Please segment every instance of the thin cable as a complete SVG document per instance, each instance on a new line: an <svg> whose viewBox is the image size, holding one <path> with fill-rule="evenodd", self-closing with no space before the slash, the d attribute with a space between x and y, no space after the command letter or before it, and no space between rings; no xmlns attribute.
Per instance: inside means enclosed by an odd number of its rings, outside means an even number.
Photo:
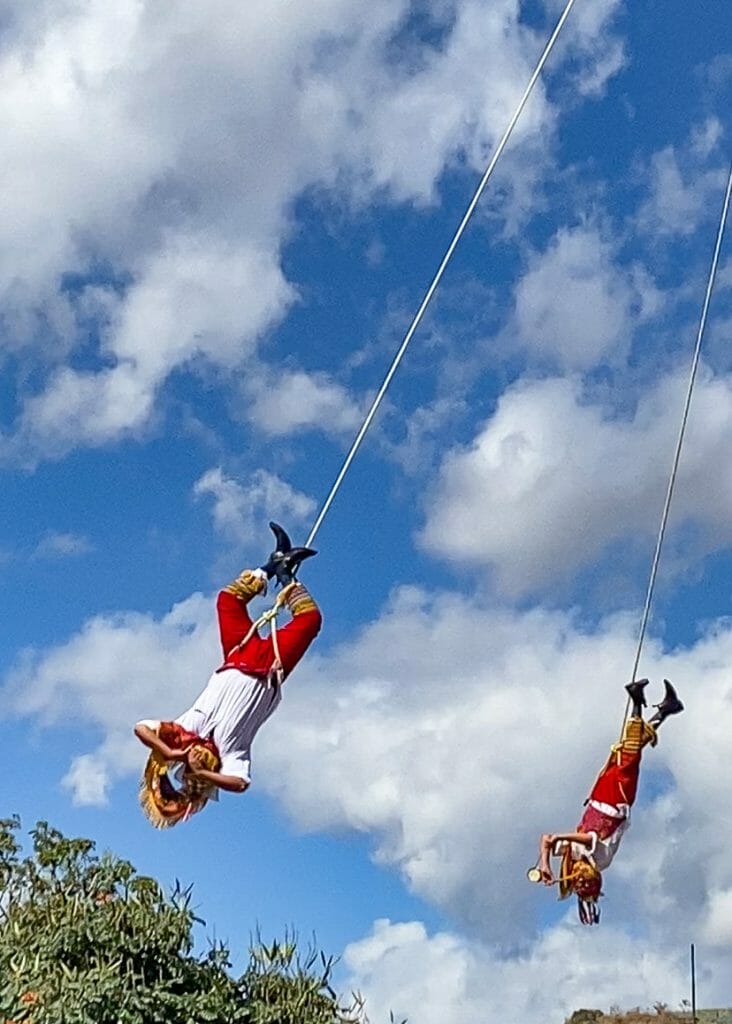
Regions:
<svg viewBox="0 0 732 1024"><path fill-rule="evenodd" d="M631 681L635 681L644 642L664 537L682 449L693 391L696 378L707 317L717 273L719 259L732 193L732 166L731 164L721 215L699 326L677 443L652 564L641 621ZM628 712L631 701L627 700L624 721L628 718Z"/></svg>
<svg viewBox="0 0 732 1024"><path fill-rule="evenodd" d="M338 475L312 527L305 546L311 545L355 456L394 375L419 324L441 280L445 270L461 238L536 83L575 1L569 0L543 52L515 111L501 139L449 246L396 355L358 433L355 438Z"/></svg>

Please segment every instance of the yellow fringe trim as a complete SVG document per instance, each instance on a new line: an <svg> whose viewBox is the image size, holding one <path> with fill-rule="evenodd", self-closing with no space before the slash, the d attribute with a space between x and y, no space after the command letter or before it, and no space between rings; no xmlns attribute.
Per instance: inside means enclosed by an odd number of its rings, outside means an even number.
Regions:
<svg viewBox="0 0 732 1024"><path fill-rule="evenodd" d="M191 775L185 777L183 792L176 790L174 796L166 797L161 790L161 777L168 775L168 762L153 750L148 758L140 784L139 800L142 811L152 826L158 829L170 828L201 810L206 804L212 787L210 783L202 781ZM211 751L201 745L193 748L200 754L206 770L216 771L219 766L219 761Z"/></svg>

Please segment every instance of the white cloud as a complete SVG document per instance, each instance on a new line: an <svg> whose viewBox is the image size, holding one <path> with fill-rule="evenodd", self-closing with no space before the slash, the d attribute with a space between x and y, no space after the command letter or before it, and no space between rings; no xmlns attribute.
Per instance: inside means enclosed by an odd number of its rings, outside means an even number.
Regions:
<svg viewBox="0 0 732 1024"><path fill-rule="evenodd" d="M553 915L553 894L524 880L541 831L572 828L581 814L582 801L619 729L637 625L636 616L610 618L594 632L582 631L567 614L514 613L444 594L431 596L406 588L360 637L328 656L310 655L299 669L295 684L258 744L263 782L305 829L355 830L372 837L377 862L397 867L414 892L445 911L473 941L455 934L426 937L422 924L376 926L374 936L347 949L352 984L366 992L375 1018L390 1008L420 1024L457 1024L478 1019L560 1020L577 1006L648 1005L659 999L674 1003L686 994L685 960L689 933L699 936L708 998L730 999L726 954L726 903L717 896L732 888L732 870L725 855L732 833L732 819L723 794L727 776L713 767L725 761L732 706L727 670L732 651L730 622L720 623L689 650L662 652L654 642L646 646L642 671L652 676L651 700L659 700L663 674L675 680L687 704L687 712L662 727L658 749L646 753L640 800L621 853L605 879L603 923L595 935L583 931L570 904L565 921L537 929L538 922Z"/></svg>
<svg viewBox="0 0 732 1024"><path fill-rule="evenodd" d="M573 8L568 24L568 34L579 40L584 59L577 72L577 88L582 95L599 96L604 94L608 81L618 73L626 64L625 44L623 39L613 35L608 31L620 5L619 0L612 1L601 5L580 5ZM554 3L557 10L563 9L564 3Z"/></svg>
<svg viewBox="0 0 732 1024"><path fill-rule="evenodd" d="M688 149L689 159L685 161L686 151L679 153L670 145L652 156L650 174L650 196L638 211L637 222L642 229L662 236L667 235L692 236L711 209L719 210L726 176L724 169L707 170L700 166L700 161L708 157L719 137L712 120L693 133Z"/></svg>
<svg viewBox="0 0 732 1024"><path fill-rule="evenodd" d="M212 600L195 594L157 621L151 616L131 612L91 618L67 643L43 653L26 651L6 681L7 714L37 716L45 726L70 724L76 716L100 729L103 739L98 751L76 755L63 782L77 803L104 803L110 782L142 766L139 744L130 733L135 722L142 718L171 718L181 713L205 684L219 656Z"/></svg>
<svg viewBox="0 0 732 1024"><path fill-rule="evenodd" d="M624 696L619 680L626 678L634 649L636 617L615 617L591 632L582 631L567 613L515 612L448 594L428 595L414 588L401 588L381 617L351 642L327 655L308 654L282 707L257 742L258 778L305 828L351 828L372 835L378 861L398 867L414 890L483 933L509 943L524 933L548 894L524 883L523 872L532 859L541 830L573 826L587 788L618 727ZM37 717L47 728L76 717L99 728L103 738L96 752L79 752L65 780L77 800L101 800L107 785L140 763L130 726L141 717L170 717L182 711L203 685L219 657L211 598L194 595L160 618L133 613L94 617L64 645L25 654L5 684L6 705L11 713ZM675 679L690 705L683 717L666 726L659 748L648 755L649 773L664 768L673 774L675 803L661 797L638 820L608 884L615 921L626 911L618 882L624 861L650 879L670 870L670 848L657 840L693 821L696 838L678 858L678 871L692 855L701 859L694 870L713 887L732 886L732 870L723 854L727 823L725 815L704 819L705 809L723 801L725 779L714 771L727 741L732 702L725 672L732 654L732 630L722 622L692 649L664 654L649 641L643 669L657 679L665 674ZM635 896L653 916L651 895ZM643 822L656 821L647 844ZM702 900L694 913L707 913ZM539 765L543 782L535 785Z"/></svg>
<svg viewBox="0 0 732 1024"><path fill-rule="evenodd" d="M250 401L246 408L247 417L263 432L271 436L282 436L308 429L316 429L338 435L355 432L363 415L358 403L351 398L347 389L323 373L307 373L303 371L281 371L264 377L248 379L245 390Z"/></svg>
<svg viewBox="0 0 732 1024"><path fill-rule="evenodd" d="M706 87L715 92L721 90L732 77L732 53L718 53L707 62L697 67L696 71L703 80Z"/></svg>
<svg viewBox="0 0 732 1024"><path fill-rule="evenodd" d="M146 262L135 285L129 292L119 312L109 346L118 360L132 362L144 378L157 383L168 371L170 366L182 364L197 355L207 356L224 365L238 365L253 342L282 312L293 298L293 294L271 252L259 251L252 245L225 245L222 240L183 235L169 239L163 251Z"/></svg>
<svg viewBox="0 0 732 1024"><path fill-rule="evenodd" d="M505 333L507 343L513 348L517 342L528 349L531 355L569 369L583 371L605 361L616 362L625 358L629 350L634 327L658 309L659 297L647 274L637 267L623 268L616 267L614 247L595 226L583 225L576 228L559 230L543 253L535 254L516 288L514 318Z"/></svg>
<svg viewBox="0 0 732 1024"><path fill-rule="evenodd" d="M710 906L705 929L704 938L706 942L713 946L718 946L728 948L732 942L732 888L727 888L709 893L709 902Z"/></svg>
<svg viewBox="0 0 732 1024"><path fill-rule="evenodd" d="M705 159L709 157L724 136L724 130L722 124L717 117L709 117L704 123L692 129L690 144L693 153L699 159Z"/></svg>
<svg viewBox="0 0 732 1024"><path fill-rule="evenodd" d="M197 497L208 496L213 498L213 517L217 529L242 542L250 541L256 533L256 526L264 513L276 519L299 523L314 512L316 507L314 500L293 488L274 474L262 469L255 470L242 484L226 476L221 468L217 467L206 472L195 484L194 493Z"/></svg>
<svg viewBox="0 0 732 1024"><path fill-rule="evenodd" d="M134 364L127 363L95 373L75 371L65 366L52 376L43 392L27 400L12 448L32 459L41 454L54 457L63 455L76 444L98 445L143 428L154 410L154 383L141 376Z"/></svg>
<svg viewBox="0 0 732 1024"><path fill-rule="evenodd" d="M592 935L577 935L577 929L567 922L551 929L526 951L502 958L495 950L456 934L440 933L430 936L419 922L393 923L381 919L375 923L372 934L348 946L344 954L345 966L350 969L349 985L368 994L367 1008L373 1020L387 1020L392 1010L396 1021L407 1018L410 1024L473 1024L477 1021L506 1020L537 1024L560 1024L580 1007L608 1010L612 1005L650 1007L661 998L675 1008L687 994L686 952L651 948L642 940L632 938L611 927Z"/></svg>
<svg viewBox="0 0 732 1024"><path fill-rule="evenodd" d="M430 596L404 588L379 620L331 656L308 655L279 713L258 741L263 783L307 829L352 829L372 836L377 862L397 867L412 889L481 936L509 948L532 933L538 915L552 907L552 895L525 882L525 869L533 862L540 832L572 828L581 815L582 801L619 730L625 696L621 686L632 664L637 628L636 615L609 619L594 632L581 630L566 613L512 613L448 595ZM732 706L726 668L732 653L732 630L723 622L688 651L663 652L647 643L641 671L653 677L652 699L659 700L662 675L674 679L687 703L687 712L663 727L658 749L648 752L639 808L620 857L607 876L605 917L617 927L641 915L645 926L671 946L697 925L703 930L710 908L705 894L732 885L732 870L723 855L732 830L732 815L718 810L723 804L724 775L712 767L724 759ZM661 779L669 779L651 801L651 778Z"/></svg>
<svg viewBox="0 0 732 1024"><path fill-rule="evenodd" d="M472 940L453 935L426 936L421 925L377 926L373 937L348 949L349 965L357 982L380 1004L407 1009L413 1021L462 1024L465 1005L510 1006L520 981L532 977L521 1005L529 1022L547 1019L541 976L561 976L551 1007L573 1008L594 992L594 1005L676 998L679 988L661 974L675 967L691 933L698 936L700 954L713 972L705 991L724 993L728 892L732 890L732 870L727 853L732 831L724 771L732 714L728 667L732 657L732 623L716 622L692 647L665 652L650 638L641 669L655 680L649 696L657 700L663 675L675 680L688 709L663 727L658 748L646 753L640 800L620 855L605 879L604 922L596 934L582 934L571 906L555 926L553 894L524 880L541 831L571 828L581 814L582 801L620 726L627 675L635 648L636 616L615 616L592 630L582 629L568 613L516 612L449 594L401 588L380 617L351 641L328 653L310 652L285 690L283 705L256 741L255 777L304 829L357 831L370 836L378 863L397 869L416 893L444 910ZM201 687L218 655L210 599L195 595L161 618L129 614L94 618L66 644L27 656L5 687L6 707L50 725L75 716L100 728L99 749L77 753L64 782L77 801L100 802L111 783L140 769L144 757L128 731L136 718L177 715ZM436 956L444 964L443 1017L431 1016L429 972L414 967ZM479 979L493 978L490 995ZM617 951L617 965L608 962L610 948Z"/></svg>
<svg viewBox="0 0 732 1024"><path fill-rule="evenodd" d="M604 95L609 80L617 74L626 66L627 60L623 40L613 39L604 51L597 47L597 58L595 62L589 62L580 74L578 84L580 93L587 96L600 96Z"/></svg>
<svg viewBox="0 0 732 1024"><path fill-rule="evenodd" d="M398 200L416 199L430 201L445 163L464 151L470 166L482 171L490 151L507 124L537 60L544 40L516 27L517 5L511 0L488 5L478 2L465 2L456 7L454 23L441 51L426 52L421 70L412 75L384 65L374 74L374 49L364 47L355 57L349 84L350 108L365 115L358 130L351 135L349 156L368 188L389 188ZM516 139L528 139L531 146L539 144L543 133L553 129L553 113L545 100L541 82L517 130Z"/></svg>
<svg viewBox="0 0 732 1024"><path fill-rule="evenodd" d="M16 444L59 456L79 442L97 446L145 426L152 413L157 390L172 368L202 357L233 367L250 355L255 341L287 307L294 294L271 255L243 246L236 248L193 236L172 237L163 251L146 261L123 300L108 303L105 351L113 366L97 372L83 372L64 367L54 375L43 392L27 401Z"/></svg>
<svg viewBox="0 0 732 1024"><path fill-rule="evenodd" d="M34 550L31 557L38 559L72 557L89 552L92 548L87 538L70 533L51 531L43 536Z"/></svg>
<svg viewBox="0 0 732 1024"><path fill-rule="evenodd" d="M641 397L632 417L613 416L609 410L584 400L579 382L563 379L521 382L503 395L493 416L483 425L470 445L450 451L443 460L437 482L426 504L427 518L421 540L430 552L469 566L492 566L499 587L514 595L563 582L581 567L597 559L609 543L636 535L647 538L649 550L658 525L679 424L686 380L670 375ZM731 543L728 509L732 497L732 476L726 454L732 444L732 381L726 377L714 378L701 372L696 386L672 511L671 528L692 522L703 531L699 543L711 549Z"/></svg>
<svg viewBox="0 0 732 1024"><path fill-rule="evenodd" d="M265 786L277 795L302 826L309 828L351 828L371 834L376 844L375 855L380 863L397 866L414 891L486 934L512 943L525 929L537 908L536 892L523 882L523 874L534 856L539 831L567 818L569 827L608 743L622 693L617 681L627 674L631 640L622 627L590 637L576 632L569 616L536 611L526 615L472 605L453 595L428 596L416 589L402 588L381 618L331 658L309 654L280 714L258 743L267 766ZM565 759L555 757L547 738L564 736L568 719L574 723L570 757L574 765L583 768L574 801L564 785ZM507 887L504 872L509 870L521 884ZM547 787L534 784L539 762ZM581 680L581 698L575 695L572 680Z"/></svg>
<svg viewBox="0 0 732 1024"><path fill-rule="evenodd" d="M382 437L381 443L404 473L414 477L426 475L431 471L439 454L444 450L444 439L450 429L460 417L465 415L467 407L463 388L456 388L448 386L446 390L450 397L438 398L428 405L419 407L413 411L405 422L403 436L393 443ZM443 374L443 384L448 371Z"/></svg>
<svg viewBox="0 0 732 1024"><path fill-rule="evenodd" d="M98 755L84 754L74 758L70 767L62 782L63 788L70 792L74 804L78 806L103 806L107 803L110 780L110 770L106 759Z"/></svg>
<svg viewBox="0 0 732 1024"><path fill-rule="evenodd" d="M0 59L4 85L0 106L0 126L9 156L0 173L0 293L11 346L31 345L48 378L33 394L25 394L14 449L58 456L76 444L100 445L145 427L154 413L159 391L171 371L201 357L229 369L253 357L260 337L283 317L295 295L280 266L281 248L290 235L293 200L311 185L326 185L344 198L431 201L441 172L457 158L481 168L527 79L543 40L519 24L517 0L460 3L439 47L417 47L411 60L394 61L390 45L410 14L407 0L380 0L367 8L353 0L268 6L224 0L215 19L202 6L144 5L132 0L86 0L79 4L8 4L9 25ZM79 322L88 300L62 288L65 273L84 274L104 267L117 284L108 296L99 367L69 366L69 349L89 343L89 324ZM554 116L540 85L516 133L533 148L532 174L547 156ZM579 27L568 47L575 59L588 60L610 37L609 20ZM337 424L354 413L337 385L315 377L316 398Z"/></svg>

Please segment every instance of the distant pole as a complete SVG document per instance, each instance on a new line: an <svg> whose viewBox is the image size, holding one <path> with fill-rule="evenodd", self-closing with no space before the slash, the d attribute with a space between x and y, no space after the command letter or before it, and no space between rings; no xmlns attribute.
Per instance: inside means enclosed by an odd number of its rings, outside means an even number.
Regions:
<svg viewBox="0 0 732 1024"><path fill-rule="evenodd" d="M695 955L695 946L693 942L690 947L690 960L691 982L691 997L692 1019L692 1024L697 1024L696 1009L696 978Z"/></svg>

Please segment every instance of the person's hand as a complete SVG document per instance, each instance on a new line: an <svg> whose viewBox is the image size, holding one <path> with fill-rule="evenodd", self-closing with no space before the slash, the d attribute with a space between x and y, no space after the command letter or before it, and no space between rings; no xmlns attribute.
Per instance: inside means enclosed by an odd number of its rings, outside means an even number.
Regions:
<svg viewBox="0 0 732 1024"><path fill-rule="evenodd" d="M194 775L198 775L207 770L200 751L190 750L187 756L187 764L189 772Z"/></svg>
<svg viewBox="0 0 732 1024"><path fill-rule="evenodd" d="M550 886L554 883L554 877L552 872L550 868L546 867L540 867L541 880L545 885Z"/></svg>

